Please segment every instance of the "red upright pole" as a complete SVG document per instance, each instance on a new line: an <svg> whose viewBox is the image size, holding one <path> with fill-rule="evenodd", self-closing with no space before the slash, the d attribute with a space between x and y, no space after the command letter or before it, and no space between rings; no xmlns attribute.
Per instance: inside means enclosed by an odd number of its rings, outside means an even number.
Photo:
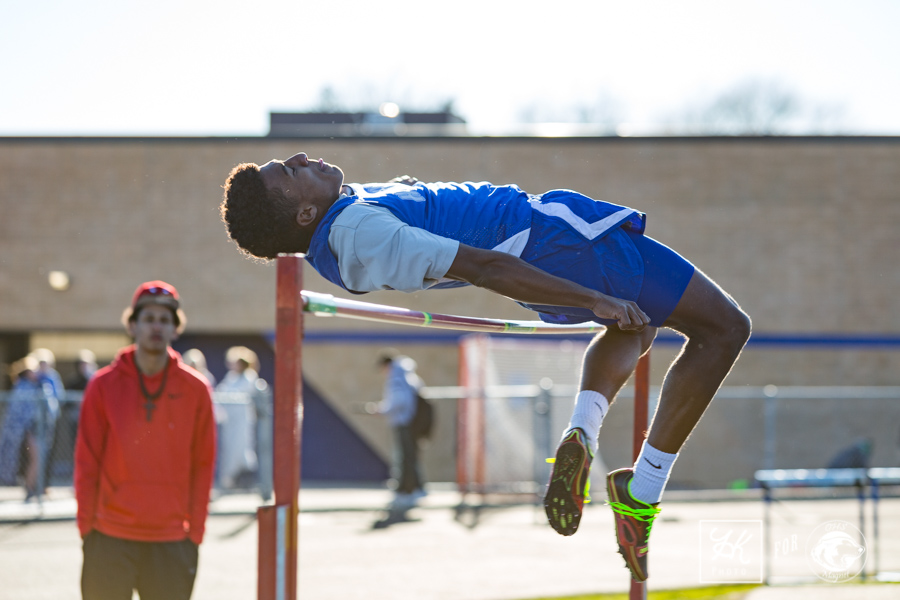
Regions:
<svg viewBox="0 0 900 600"><path fill-rule="evenodd" d="M468 451L468 420L469 400L466 393L457 402L457 417L456 478L458 490L464 499L469 490ZM467 350L469 343L463 339L458 347L458 383L464 391L469 390L470 378L467 362L468 358Z"/></svg>
<svg viewBox="0 0 900 600"><path fill-rule="evenodd" d="M649 421L649 351L639 359L635 372L634 381L634 388L635 392L634 399L633 437L633 462L638 459L645 436ZM647 589L645 581L640 583L631 579L630 584L629 600L647 600Z"/></svg>
<svg viewBox="0 0 900 600"><path fill-rule="evenodd" d="M299 491L300 485L300 448L303 411L302 386L301 348L303 332L303 313L300 293L302 289L302 255L280 255L277 261L275 368L273 420L273 470L274 506L262 507L259 511L259 564L258 599L263 600L295 600L297 596Z"/></svg>

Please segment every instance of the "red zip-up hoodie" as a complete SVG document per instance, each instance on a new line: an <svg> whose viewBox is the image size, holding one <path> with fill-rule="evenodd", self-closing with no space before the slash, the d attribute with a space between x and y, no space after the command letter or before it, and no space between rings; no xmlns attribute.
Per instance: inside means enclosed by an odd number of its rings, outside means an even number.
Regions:
<svg viewBox="0 0 900 600"><path fill-rule="evenodd" d="M135 346L121 349L112 364L98 371L86 387L80 415L75 452L74 484L78 507L77 522L82 538L95 529L109 536L138 541L177 541L188 537L196 544L202 543L215 461L215 427L210 386L200 374L182 362L180 354L170 348L165 388L156 401L149 421L135 362ZM161 372L151 377L144 376L145 388L153 395L164 380Z"/></svg>

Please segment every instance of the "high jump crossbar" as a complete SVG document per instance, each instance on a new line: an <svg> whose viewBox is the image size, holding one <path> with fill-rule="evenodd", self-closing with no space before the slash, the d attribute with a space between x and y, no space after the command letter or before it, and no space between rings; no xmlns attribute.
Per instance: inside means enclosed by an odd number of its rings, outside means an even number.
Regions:
<svg viewBox="0 0 900 600"><path fill-rule="evenodd" d="M277 257L275 368L273 419L273 473L274 505L263 506L258 509L258 600L296 600L298 587L298 532L301 438L303 413L302 390L302 348L304 312L317 316L334 316L442 329L521 334L577 334L602 332L606 327L595 323L568 325L547 324L540 321L514 321L438 314L343 299L302 290L302 254L290 254ZM647 424L648 380L649 362L646 354L639 362L635 377L634 456L636 460ZM630 600L646 599L646 585L631 581Z"/></svg>
<svg viewBox="0 0 900 600"><path fill-rule="evenodd" d="M595 333L605 330L605 326L595 323L569 325L551 324L538 321L503 320L423 312L402 308L338 298L328 294L305 291L300 292L304 312L319 316L335 316L363 320L451 330L505 333L516 334L578 334Z"/></svg>

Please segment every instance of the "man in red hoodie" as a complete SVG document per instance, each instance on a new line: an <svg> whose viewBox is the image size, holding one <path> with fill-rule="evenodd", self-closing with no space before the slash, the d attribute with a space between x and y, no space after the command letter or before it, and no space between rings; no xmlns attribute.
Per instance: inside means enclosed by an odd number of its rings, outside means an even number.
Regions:
<svg viewBox="0 0 900 600"><path fill-rule="evenodd" d="M81 584L83 599L131 599L135 589L142 600L185 600L191 597L198 561L198 547L203 538L215 457L215 428L210 388L203 376L183 363L179 354L170 347L184 327L185 319L176 288L160 280L139 285L121 320L135 343L121 350L112 364L96 373L86 389L80 416L75 455L75 489L78 506L77 522L83 541L84 559Z"/></svg>

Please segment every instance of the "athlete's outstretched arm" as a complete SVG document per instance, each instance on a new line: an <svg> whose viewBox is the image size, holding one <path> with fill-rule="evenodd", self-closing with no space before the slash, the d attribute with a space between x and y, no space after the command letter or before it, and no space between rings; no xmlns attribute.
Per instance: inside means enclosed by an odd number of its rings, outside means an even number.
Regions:
<svg viewBox="0 0 900 600"><path fill-rule="evenodd" d="M622 330L641 330L649 323L650 319L635 302L612 297L547 273L514 256L491 250L480 249L460 244L458 253L445 277L463 281L524 303L587 308L600 318L616 320Z"/></svg>

